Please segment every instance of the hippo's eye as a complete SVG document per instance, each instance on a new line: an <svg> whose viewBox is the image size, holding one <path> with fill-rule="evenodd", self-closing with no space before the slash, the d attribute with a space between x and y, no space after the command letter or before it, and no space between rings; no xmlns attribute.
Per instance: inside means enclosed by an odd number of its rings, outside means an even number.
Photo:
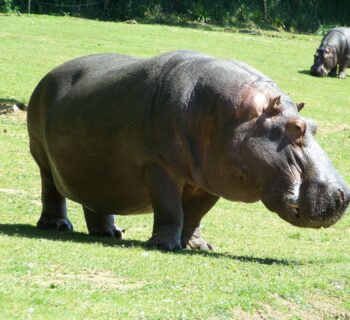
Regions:
<svg viewBox="0 0 350 320"><path fill-rule="evenodd" d="M269 139L273 141L280 140L281 136L282 136L283 132L281 128L277 126L273 126L269 131Z"/></svg>

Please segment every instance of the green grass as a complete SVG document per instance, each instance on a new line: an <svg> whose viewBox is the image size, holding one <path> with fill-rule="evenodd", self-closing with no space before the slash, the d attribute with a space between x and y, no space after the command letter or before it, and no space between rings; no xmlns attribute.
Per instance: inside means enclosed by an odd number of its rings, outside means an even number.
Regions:
<svg viewBox="0 0 350 320"><path fill-rule="evenodd" d="M120 217L117 222L126 229L125 240L120 242L106 239L101 240L88 237L81 208L69 201L69 214L77 232L66 234L37 231L35 227L40 211L40 183L38 171L29 153L25 121L20 111L19 115L0 116L0 319L247 319L255 315L257 319L350 319L350 219L348 215L332 228L324 230L299 229L284 222L260 204L238 204L221 200L203 220L203 235L217 248L214 253L184 251L179 253L163 253L144 249L141 244L151 235L152 215ZM71 58L96 52L115 52L146 57L177 49L191 49L222 57L243 60L268 75L297 102L303 101L307 104L302 113L307 117L314 118L319 124L318 140L327 152L343 177L350 185L350 77L343 81L333 78L319 79L307 75L315 48L319 45L320 37L282 33L267 33L262 36L153 25L133 25L82 20L64 17L30 16L0 16L0 103L11 99L26 102L38 81L53 67Z"/></svg>

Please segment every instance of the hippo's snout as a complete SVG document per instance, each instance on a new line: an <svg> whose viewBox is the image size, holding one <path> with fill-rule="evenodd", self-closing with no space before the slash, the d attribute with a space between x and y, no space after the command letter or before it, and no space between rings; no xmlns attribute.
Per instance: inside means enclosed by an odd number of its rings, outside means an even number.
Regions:
<svg viewBox="0 0 350 320"><path fill-rule="evenodd" d="M314 76L320 77L324 77L328 75L328 72L322 64L320 65L313 65L310 70L310 74Z"/></svg>
<svg viewBox="0 0 350 320"><path fill-rule="evenodd" d="M313 180L315 181L306 181L301 187L301 195L299 203L299 214L300 218L303 222L303 226L312 228L329 227L338 221L342 216L348 207L350 200L350 190L344 185L337 183L333 183L327 184L327 183Z"/></svg>

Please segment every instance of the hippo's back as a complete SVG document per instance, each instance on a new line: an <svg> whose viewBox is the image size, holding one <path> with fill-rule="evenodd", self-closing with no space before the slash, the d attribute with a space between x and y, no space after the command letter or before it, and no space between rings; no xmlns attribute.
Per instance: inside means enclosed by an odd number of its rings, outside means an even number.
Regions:
<svg viewBox="0 0 350 320"><path fill-rule="evenodd" d="M264 83L275 91L279 90L269 79L254 69L240 62L215 59L209 56L190 51L180 51L168 53L151 59L142 59L112 54L87 56L70 61L56 68L46 75L36 88L31 98L28 111L28 126L31 152L43 173L52 176L59 192L63 195L93 210L103 212L134 212L148 210L150 202L143 174L145 166L155 163L170 170L190 184L200 184L198 176L202 175L201 154L193 154L193 146L186 152L185 147L202 141L200 137L196 141L194 127L202 125L197 116L203 117L207 113L212 115L212 106L220 106L214 102L220 99L228 117L234 114L227 108L235 108L242 89L246 83L257 82ZM224 114L220 109L214 113ZM195 152L200 153L200 147Z"/></svg>
<svg viewBox="0 0 350 320"><path fill-rule="evenodd" d="M39 82L32 95L29 103L28 114L28 126L29 132L35 134L35 130L44 129L39 124L43 124L46 116L47 109L52 108L55 104L72 90L80 82L90 78L103 79L106 73L113 68L114 69L133 62L138 59L127 56L114 54L96 54L98 55L93 55L81 57L68 61L52 70Z"/></svg>
<svg viewBox="0 0 350 320"><path fill-rule="evenodd" d="M344 41L348 42L348 45L350 45L349 40L350 42L350 28L342 27L336 27L338 28L333 28L327 32L322 41L323 42L327 42L328 40L334 36L337 37L337 36L344 37L345 37Z"/></svg>
<svg viewBox="0 0 350 320"><path fill-rule="evenodd" d="M350 35L350 28L343 27L340 27L332 29L333 30L341 32L345 35L349 37Z"/></svg>

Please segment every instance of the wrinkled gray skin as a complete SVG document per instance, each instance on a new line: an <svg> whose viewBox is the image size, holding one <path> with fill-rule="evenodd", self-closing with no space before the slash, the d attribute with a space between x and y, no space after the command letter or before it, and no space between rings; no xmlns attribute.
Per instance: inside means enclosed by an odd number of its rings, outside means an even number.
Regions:
<svg viewBox="0 0 350 320"><path fill-rule="evenodd" d="M346 79L346 68L350 67L350 28L334 28L329 31L325 36L322 41L319 47L316 51L314 58L314 63L311 67L311 74L315 76L323 77L328 75L332 76L336 76L337 74L340 79ZM339 74L337 69L339 65Z"/></svg>
<svg viewBox="0 0 350 320"><path fill-rule="evenodd" d="M149 59L142 59L112 54L87 56L70 61L53 70L40 81L31 98L28 113L28 125L31 152L40 169L42 181L42 196L43 210L37 226L44 229L71 230L72 226L67 218L65 197L83 205L89 233L96 236L122 237L122 230L114 225L114 214L121 215L154 212L153 234L146 244L165 250L175 250L187 247L207 250L213 248L201 238L199 228L201 219L221 197L234 201L253 202L261 200L265 206L293 225L312 228L329 227L341 217L349 203L349 190L336 172L327 156L314 139L316 128L314 122L300 117L298 111L304 104L295 105L271 80L252 68L240 62L216 59L196 52L177 51Z"/></svg>

